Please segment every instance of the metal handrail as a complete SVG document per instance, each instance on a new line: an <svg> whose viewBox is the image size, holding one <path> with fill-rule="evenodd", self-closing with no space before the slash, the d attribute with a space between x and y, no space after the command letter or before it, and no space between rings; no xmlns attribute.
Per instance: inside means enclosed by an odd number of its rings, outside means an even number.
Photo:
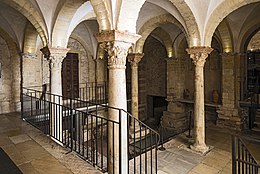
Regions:
<svg viewBox="0 0 260 174"><path fill-rule="evenodd" d="M23 99L22 106L22 117L34 126L52 137L57 141L79 154L84 159L103 171L108 171L108 141L116 142L113 136L112 140L108 140L108 131L119 132L119 143L121 143L122 115L125 115L127 119L127 142L129 158L128 165L129 166L128 173L157 173L157 151L160 139L160 135L154 130L134 117L127 111L113 107L108 106L107 103L97 104L87 101L62 96L27 88L22 88L22 95ZM106 113L109 109L118 111L119 117L118 121L112 120L105 116L101 116L100 111ZM130 133L134 131L134 135Z"/></svg>
<svg viewBox="0 0 260 174"><path fill-rule="evenodd" d="M254 174L258 174L258 172L260 168L260 166L255 159L256 159L250 152L247 147L243 140L238 136L234 135L232 135L232 174L238 174L243 173L241 174L247 173Z"/></svg>

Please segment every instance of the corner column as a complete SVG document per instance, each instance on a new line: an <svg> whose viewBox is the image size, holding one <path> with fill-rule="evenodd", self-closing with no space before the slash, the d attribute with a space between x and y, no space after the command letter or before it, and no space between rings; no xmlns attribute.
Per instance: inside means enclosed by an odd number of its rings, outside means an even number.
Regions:
<svg viewBox="0 0 260 174"><path fill-rule="evenodd" d="M127 114L123 110L127 111L126 85L126 59L128 50L131 46L133 42L134 44L140 36L132 33L125 32L121 32L114 30L109 31L103 31L95 36L100 43L102 47L107 51L109 56L108 59L109 78L108 81L108 103L110 107L119 108L121 109L119 110L111 108L108 109L108 119L116 122L121 124L109 122L108 127L108 174L112 173L116 174L123 173L128 173L128 135Z"/></svg>
<svg viewBox="0 0 260 174"><path fill-rule="evenodd" d="M131 63L131 95L132 93L131 100L131 108L132 114L134 117L134 118L138 119L139 117L138 118L139 113L138 109L139 105L138 104L138 64L141 60L144 54L142 53L129 53L127 57L129 62ZM132 122L131 126L133 126L134 119Z"/></svg>
<svg viewBox="0 0 260 174"><path fill-rule="evenodd" d="M62 62L66 55L69 50L70 49L64 48L49 48L50 54L49 60L50 66L50 90L51 94L62 96L62 81L61 76ZM62 108L60 107L55 107L53 104L51 112L51 134L55 139L62 140ZM51 101L57 104L62 105L62 97L55 96L52 96Z"/></svg>
<svg viewBox="0 0 260 174"><path fill-rule="evenodd" d="M194 112L194 131L195 141L191 148L196 151L201 153L204 154L208 152L209 148L205 143L205 118L204 107L205 109L204 102L204 72L203 72L206 59L210 53L213 49L209 47L193 47L186 49L195 66L195 91Z"/></svg>

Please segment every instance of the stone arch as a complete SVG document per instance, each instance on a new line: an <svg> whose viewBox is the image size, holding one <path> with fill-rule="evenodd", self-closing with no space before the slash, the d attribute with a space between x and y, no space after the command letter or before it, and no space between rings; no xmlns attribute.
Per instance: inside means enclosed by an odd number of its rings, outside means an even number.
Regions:
<svg viewBox="0 0 260 174"><path fill-rule="evenodd" d="M252 50L250 51L256 50L260 50L260 27L257 32L257 30L255 30L253 37L252 37L247 45L247 50Z"/></svg>
<svg viewBox="0 0 260 174"><path fill-rule="evenodd" d="M136 33L136 23L139 13L140 10L145 1L146 0L132 0L116 1L112 2L109 0L92 0L91 2L94 10L96 14L97 19L101 31L106 30L114 30L112 29L123 31L128 31L132 33Z"/></svg>
<svg viewBox="0 0 260 174"><path fill-rule="evenodd" d="M177 25L184 33L186 33L184 29L180 23L172 16L168 14L163 14L165 15L162 15L152 18L143 25L138 32L142 37L138 40L135 46L135 50L134 51L138 53L142 53L143 51L143 47L146 39L153 30L163 24L170 23Z"/></svg>
<svg viewBox="0 0 260 174"><path fill-rule="evenodd" d="M70 36L70 38L71 38L78 41L82 46L85 50L87 54L88 57L92 57L94 55L94 51L93 53L94 50L92 50L88 43L85 42L81 37L76 34L72 33Z"/></svg>
<svg viewBox="0 0 260 174"><path fill-rule="evenodd" d="M170 0L171 3L178 9L184 20L186 24L187 31L187 35L189 47L195 46L199 46L203 44L202 42L201 44L201 37L197 23L193 13L188 5L185 1L181 0Z"/></svg>
<svg viewBox="0 0 260 174"><path fill-rule="evenodd" d="M187 41L185 37L181 32L180 34L176 36L174 42L173 40L173 45L175 52L175 57L177 58L181 58L185 55L188 55L186 56L190 59L188 54L187 53L186 49L188 46L188 45Z"/></svg>
<svg viewBox="0 0 260 174"><path fill-rule="evenodd" d="M259 23L257 23L247 28L242 34L243 37L239 38L238 42L238 46L237 51L242 52L240 53L244 53L247 49L247 47L252 37L259 31L260 31Z"/></svg>
<svg viewBox="0 0 260 174"><path fill-rule="evenodd" d="M52 47L58 47L56 46L62 47L66 47L68 39L67 34L68 34L67 31L76 12L85 1L86 0L69 0L64 3L62 0L58 5L59 8L56 10L60 10L58 12L56 11L57 16L56 21L54 24L53 28L52 37L51 35L52 40L51 41Z"/></svg>
<svg viewBox="0 0 260 174"><path fill-rule="evenodd" d="M111 19L111 15L109 11L109 0L91 0L91 3L93 8L96 15L97 20L99 25L99 27L101 31L105 30L109 30L113 29L113 27Z"/></svg>
<svg viewBox="0 0 260 174"><path fill-rule="evenodd" d="M219 25L217 29L219 33L222 45L222 47L223 51L227 53L229 52L233 52L234 50L232 36L230 30L230 28L227 22L225 21L226 20L222 21Z"/></svg>
<svg viewBox="0 0 260 174"><path fill-rule="evenodd" d="M121 1L121 6L118 18L118 21L116 21L117 25L118 26L114 29L117 29L121 31L128 31L132 33L136 33L136 22L138 18L140 10L145 2L145 0L123 0L125 1Z"/></svg>
<svg viewBox="0 0 260 174"><path fill-rule="evenodd" d="M44 46L46 46L48 43L48 34L47 29L42 13L37 9L34 6L30 1L25 1L21 2L13 0L3 0L2 2L6 3L6 4L20 12L23 15L28 19L35 28L39 35L42 41Z"/></svg>
<svg viewBox="0 0 260 174"><path fill-rule="evenodd" d="M167 54L169 58L173 56L172 40L169 34L163 29L159 27L157 28L152 32L153 34L154 35L159 38L160 38L160 39L165 47L167 52Z"/></svg>
<svg viewBox="0 0 260 174"><path fill-rule="evenodd" d="M210 46L212 38L213 35L217 27L224 18L232 12L236 10L241 7L251 3L258 2L260 1L258 0L245 0L237 1L229 0L225 0L213 11L207 21L208 21L205 28L205 32L203 43L206 46Z"/></svg>
<svg viewBox="0 0 260 174"><path fill-rule="evenodd" d="M67 35L66 37L68 40L70 36L73 31L80 23L89 19L92 19L96 17L92 7L90 3L91 2L87 2L82 5L81 6L77 11L72 19L68 29L67 31Z"/></svg>
<svg viewBox="0 0 260 174"><path fill-rule="evenodd" d="M23 47L23 53L30 54L35 54L36 52L36 46L38 33L37 32L32 24L28 22L26 27L25 32Z"/></svg>
<svg viewBox="0 0 260 174"><path fill-rule="evenodd" d="M11 37L4 31L0 28L0 40L5 43L7 44L1 44L1 47L3 46L6 48L2 49L0 48L0 51L4 51L9 55L5 56L1 56L5 54L1 53L0 56L0 60L2 68L1 73L2 76L0 80L2 86L0 102L0 107L1 113L12 112L19 111L20 109L20 91L21 79L20 62L21 56L19 55L20 51L18 47Z"/></svg>

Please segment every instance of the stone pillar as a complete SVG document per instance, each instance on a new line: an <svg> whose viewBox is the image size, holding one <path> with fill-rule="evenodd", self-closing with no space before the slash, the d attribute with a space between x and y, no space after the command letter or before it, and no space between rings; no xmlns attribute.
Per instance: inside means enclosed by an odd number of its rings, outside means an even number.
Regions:
<svg viewBox="0 0 260 174"><path fill-rule="evenodd" d="M131 108L132 114L136 119L140 118L138 116L138 106L139 108L138 101L138 64L142 58L144 54L140 53L131 53L129 54L128 55L128 60L131 64L131 95L132 93L131 100ZM135 125L133 123L133 121L135 120L132 120L132 122L131 126Z"/></svg>
<svg viewBox="0 0 260 174"><path fill-rule="evenodd" d="M195 66L195 91L194 112L194 131L195 141L193 145L191 147L192 149L201 153L204 154L209 150L209 148L205 143L205 118L204 107L205 109L204 102L204 74L203 69L204 71L204 65L208 56L213 49L209 47L193 47L186 49Z"/></svg>
<svg viewBox="0 0 260 174"><path fill-rule="evenodd" d="M121 110L127 111L126 85L126 58L128 50L132 44L136 42L140 35L137 35L125 32L113 31L104 31L96 35L97 40L101 43L101 47L102 47L107 51L109 56L108 59L109 78L108 79L108 103L110 107L118 108L123 109L119 110L109 108L108 113L108 119L116 122L120 122L122 129L120 129L119 125L109 122L108 127L108 173L113 173L117 174L122 173L128 173L128 160L127 133L127 117L126 113ZM121 138L120 135L120 131L121 133ZM121 169L119 168L121 165Z"/></svg>
<svg viewBox="0 0 260 174"><path fill-rule="evenodd" d="M185 104L184 104L179 100L183 99L183 91L185 87L185 73L183 73L184 69L186 65L184 61L183 62L181 58L168 58L167 63L167 103L168 101L167 111L164 111L163 114L161 122L162 126L165 130L166 131L171 131L177 134L182 132L188 128L188 114L186 110Z"/></svg>
<svg viewBox="0 0 260 174"><path fill-rule="evenodd" d="M66 55L69 50L70 49L64 48L49 48L50 54L49 60L50 66L50 93L53 94L57 95L62 96L62 81L61 76L62 62ZM60 107L53 107L51 111L51 135L55 138L59 140L62 140L62 108ZM62 105L62 97L52 96L51 101L56 103L57 104Z"/></svg>
<svg viewBox="0 0 260 174"><path fill-rule="evenodd" d="M238 97L237 91L240 89L238 89L237 78L235 78L241 74L237 74L237 65L239 57L236 57L235 54L231 53L225 53L223 54L222 55L222 106L218 108L217 113L218 111L218 117L217 124L218 126L227 128L240 130L242 126L241 118L240 118L237 105Z"/></svg>

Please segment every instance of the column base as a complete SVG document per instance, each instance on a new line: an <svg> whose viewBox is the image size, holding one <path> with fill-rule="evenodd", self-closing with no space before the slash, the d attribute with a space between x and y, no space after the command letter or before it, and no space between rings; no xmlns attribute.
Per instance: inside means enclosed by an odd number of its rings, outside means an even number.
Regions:
<svg viewBox="0 0 260 174"><path fill-rule="evenodd" d="M196 144L190 145L190 149L194 151L203 155L207 154L210 150L210 147L205 145L206 144L200 145L199 145L195 143Z"/></svg>

